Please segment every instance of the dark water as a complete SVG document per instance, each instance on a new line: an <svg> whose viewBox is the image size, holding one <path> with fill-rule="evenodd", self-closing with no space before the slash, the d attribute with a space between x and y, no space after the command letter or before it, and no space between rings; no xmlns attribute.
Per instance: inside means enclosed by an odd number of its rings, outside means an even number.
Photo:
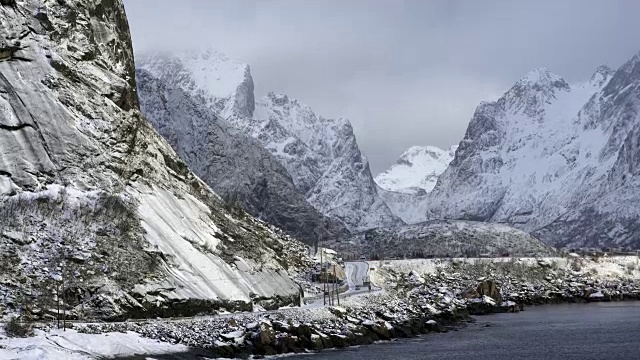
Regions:
<svg viewBox="0 0 640 360"><path fill-rule="evenodd" d="M383 343L341 350L332 350L315 354L287 356L283 359L317 360L334 359L346 360L357 359L396 359L481 360L541 359L582 360L621 359L640 360L640 303L634 302L608 303L563 305L553 305L530 308L523 312L515 314L501 314L477 317L477 322L457 331L441 334L430 334L420 338Z"/></svg>

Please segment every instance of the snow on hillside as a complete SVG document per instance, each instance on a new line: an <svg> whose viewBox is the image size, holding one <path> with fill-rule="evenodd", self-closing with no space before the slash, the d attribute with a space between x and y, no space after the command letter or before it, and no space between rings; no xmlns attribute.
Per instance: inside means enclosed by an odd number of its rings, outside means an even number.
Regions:
<svg viewBox="0 0 640 360"><path fill-rule="evenodd" d="M393 257L403 258L408 257L476 257L482 254L489 254L493 256L500 256L506 253L519 256L539 256L554 253L554 250L534 237L522 231L503 224L488 223L456 220L458 221L433 221L384 229L375 229L367 232L354 239L360 247L360 251L368 256Z"/></svg>
<svg viewBox="0 0 640 360"><path fill-rule="evenodd" d="M257 102L254 118L263 126L253 129L253 135L282 160L302 190L306 192L310 203L322 212L339 219L356 231L381 226L388 226L399 222L379 196L369 168L368 160L360 151L350 122L346 118L326 119L317 115L306 105L285 95L270 93ZM291 137L283 137L271 130L280 127Z"/></svg>
<svg viewBox="0 0 640 360"><path fill-rule="evenodd" d="M381 188L390 191L413 194L420 193L422 189L428 193L435 187L438 178L446 169L449 164L454 158L457 145L455 145L446 150L433 146L412 146L401 155L397 162L384 172L375 177L376 182Z"/></svg>
<svg viewBox="0 0 640 360"><path fill-rule="evenodd" d="M305 194L299 192L287 170L273 154L262 146L257 140L240 132L215 113L207 106L180 88L171 88L145 70L136 69L136 80L141 110L158 131L171 145L192 171L228 202L232 202L251 214L286 231L290 235L309 244L317 243L320 239L346 236L348 232L341 222L323 215L308 202Z"/></svg>
<svg viewBox="0 0 640 360"><path fill-rule="evenodd" d="M239 301L250 303L255 295L265 298L290 295L297 287L286 270L285 271L270 253L261 258L252 258L236 252L233 261L210 255L226 245L220 239L230 236L216 224L210 221L211 211L205 204L187 193L180 199L169 191L157 187L152 188L140 185L131 193L137 193L140 200L139 212L147 240L152 248L171 259L171 266L166 280L161 283L150 283L143 285L150 291L164 290L162 296L173 299L189 299ZM159 295L156 301L164 301ZM231 238L230 241L243 241Z"/></svg>
<svg viewBox="0 0 640 360"><path fill-rule="evenodd" d="M558 76L545 69L536 69L524 77L497 102L481 104L476 111L465 137L458 150L458 157L442 175L441 180L429 198L431 212L447 217L460 217L477 220L496 221L524 224L523 229L532 230L565 212L564 206L559 206L558 198L566 198L565 187L583 183L583 176L591 178L601 177L612 164L612 158L605 163L596 155L606 142L606 136L599 130L586 130L574 120L585 103L601 89L600 85L588 82L571 86ZM541 216L531 216L535 209L541 209Z"/></svg>
<svg viewBox="0 0 640 360"><path fill-rule="evenodd" d="M544 68L536 69L522 78L496 102L484 102L479 105L458 148L455 159L440 177L436 186L425 200L429 219L452 218L507 223L529 232L537 233L548 243L583 246L631 245L636 226L630 215L608 209L600 203L604 196L628 209L635 208L634 198L622 193L631 191L613 183L614 164L619 163L625 148L623 144L631 135L633 126L640 121L637 116L640 100L637 90L640 83L640 65L632 59L615 72L604 66L599 67L588 82L571 84ZM625 166L633 166L627 160Z"/></svg>
<svg viewBox="0 0 640 360"><path fill-rule="evenodd" d="M398 217L407 224L414 224L423 222L427 220L426 216L428 209L428 194L422 189L418 189L414 192L404 192L390 191L383 189L378 186L377 190L378 194L394 215Z"/></svg>
<svg viewBox="0 0 640 360"><path fill-rule="evenodd" d="M488 258L463 258L441 259L413 259L369 261L370 265L377 270L371 272L371 279L377 286L382 286L388 281L393 278L389 272L409 273L413 272L420 275L435 274L444 271L453 271L451 266L457 265L456 271L460 271L460 264L490 264L509 263L516 264L534 269L539 268L541 263L547 265L555 270L570 272L576 276L589 274L592 278L604 281L614 281L618 279L631 278L636 279L640 278L640 259L636 256L618 256L604 257L596 259L579 257L557 257L510 257Z"/></svg>

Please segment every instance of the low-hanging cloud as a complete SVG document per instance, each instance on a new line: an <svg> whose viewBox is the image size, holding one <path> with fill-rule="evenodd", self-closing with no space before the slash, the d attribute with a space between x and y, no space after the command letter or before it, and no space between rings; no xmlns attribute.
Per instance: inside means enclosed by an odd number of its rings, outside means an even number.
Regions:
<svg viewBox="0 0 640 360"><path fill-rule="evenodd" d="M432 145L447 147L460 141L476 106L481 100L494 100L523 75L535 67L544 66L561 75L569 82L587 79L599 64L616 67L640 50L640 2L634 0L606 1L515 1L493 0L487 1L317 0L245 1L185 0L125 0L136 51L142 52L155 49L176 50L213 47L251 65L257 97L272 91L284 93L308 104L318 113L326 117L346 116L352 121L360 146L369 159L374 174L384 170L410 145Z"/></svg>

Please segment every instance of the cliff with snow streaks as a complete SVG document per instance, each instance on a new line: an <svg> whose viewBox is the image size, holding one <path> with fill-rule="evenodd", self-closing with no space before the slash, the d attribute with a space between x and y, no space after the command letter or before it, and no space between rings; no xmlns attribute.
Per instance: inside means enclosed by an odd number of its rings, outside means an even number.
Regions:
<svg viewBox="0 0 640 360"><path fill-rule="evenodd" d="M0 189L0 307L48 309L63 296L58 285L64 281L64 305L73 316L114 319L135 316L184 315L213 310L219 307L249 309L256 303L266 307L297 304L300 289L289 275L305 265L305 247L273 228L241 211L228 210L224 203L210 188L191 172L165 140L150 125L140 113L136 89L133 53L123 3L118 0L88 0L44 1L1 1L0 10Z"/></svg>

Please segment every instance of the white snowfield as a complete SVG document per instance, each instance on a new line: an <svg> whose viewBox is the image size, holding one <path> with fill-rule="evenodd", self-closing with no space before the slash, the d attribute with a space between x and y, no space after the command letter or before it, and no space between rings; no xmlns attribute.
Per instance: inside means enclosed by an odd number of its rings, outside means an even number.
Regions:
<svg viewBox="0 0 640 360"><path fill-rule="evenodd" d="M7 360L91 360L124 356L131 356L144 354L150 359L155 355L161 355L165 356L177 353L185 352L189 350L187 346L149 339L132 332L122 333L88 334L82 334L72 330L63 331L58 329L47 332L35 330L36 337L24 338L5 338L3 330L0 326L0 359Z"/></svg>

